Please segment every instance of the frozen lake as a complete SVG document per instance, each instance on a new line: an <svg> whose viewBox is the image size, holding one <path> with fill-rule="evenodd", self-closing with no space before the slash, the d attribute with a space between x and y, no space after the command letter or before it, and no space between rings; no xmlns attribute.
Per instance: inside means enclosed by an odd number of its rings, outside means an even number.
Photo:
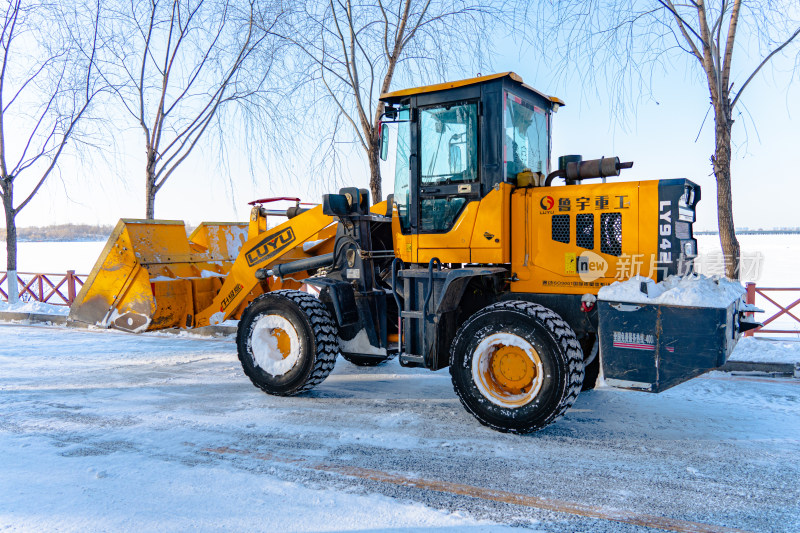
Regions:
<svg viewBox="0 0 800 533"><path fill-rule="evenodd" d="M19 272L51 273L64 273L68 270L73 270L79 274L88 274L103 249L105 242L24 242L18 243L17 259ZM0 251L0 267L5 270L7 251L4 242Z"/></svg>

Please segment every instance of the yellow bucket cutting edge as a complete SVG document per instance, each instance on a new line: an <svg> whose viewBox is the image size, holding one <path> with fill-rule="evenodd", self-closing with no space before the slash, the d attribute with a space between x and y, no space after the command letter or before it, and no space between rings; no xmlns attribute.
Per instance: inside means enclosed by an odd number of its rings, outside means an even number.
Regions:
<svg viewBox="0 0 800 533"><path fill-rule="evenodd" d="M220 288L247 237L248 223L226 223L204 222L187 238L184 223L179 221L123 219L116 226L85 284L81 289L70 309L70 319L103 327L135 332L173 327L193 327L196 313L210 305Z"/></svg>

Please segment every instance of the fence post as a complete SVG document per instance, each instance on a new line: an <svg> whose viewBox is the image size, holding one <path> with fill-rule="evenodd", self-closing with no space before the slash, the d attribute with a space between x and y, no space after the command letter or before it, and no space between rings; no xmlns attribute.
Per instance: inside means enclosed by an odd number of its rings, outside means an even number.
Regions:
<svg viewBox="0 0 800 533"><path fill-rule="evenodd" d="M755 304L756 286L755 282L746 282L746 304L753 305ZM745 336L748 337L754 336L755 330L752 329L745 332ZM754 313L751 312L746 314L749 317L753 317Z"/></svg>
<svg viewBox="0 0 800 533"><path fill-rule="evenodd" d="M68 304L71 306L74 301L76 297L75 276L75 270L68 270L67 274Z"/></svg>

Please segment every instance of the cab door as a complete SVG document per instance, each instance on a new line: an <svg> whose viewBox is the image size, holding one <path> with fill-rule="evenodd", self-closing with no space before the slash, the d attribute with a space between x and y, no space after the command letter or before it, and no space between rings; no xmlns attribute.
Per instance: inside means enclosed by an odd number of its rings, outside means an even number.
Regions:
<svg viewBox="0 0 800 533"><path fill-rule="evenodd" d="M436 256L444 263L470 263L470 242L478 209L480 196L479 167L479 102L474 100L418 108L418 169L419 189L417 207L417 262L425 263Z"/></svg>

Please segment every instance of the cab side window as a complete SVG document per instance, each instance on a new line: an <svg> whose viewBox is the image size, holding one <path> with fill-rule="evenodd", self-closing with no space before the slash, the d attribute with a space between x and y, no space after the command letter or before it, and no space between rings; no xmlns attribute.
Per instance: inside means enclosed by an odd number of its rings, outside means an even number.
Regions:
<svg viewBox="0 0 800 533"><path fill-rule="evenodd" d="M444 184L477 180L477 103L428 108L420 110L420 127L421 181L422 185Z"/></svg>
<svg viewBox="0 0 800 533"><path fill-rule="evenodd" d="M467 201L466 197L446 192L445 186L474 182L478 181L478 116L477 103L466 103L420 109L420 182L423 189L420 200L420 230L424 232L443 232L451 229ZM432 188L431 192L425 192L425 187ZM443 186L438 191L436 186Z"/></svg>

